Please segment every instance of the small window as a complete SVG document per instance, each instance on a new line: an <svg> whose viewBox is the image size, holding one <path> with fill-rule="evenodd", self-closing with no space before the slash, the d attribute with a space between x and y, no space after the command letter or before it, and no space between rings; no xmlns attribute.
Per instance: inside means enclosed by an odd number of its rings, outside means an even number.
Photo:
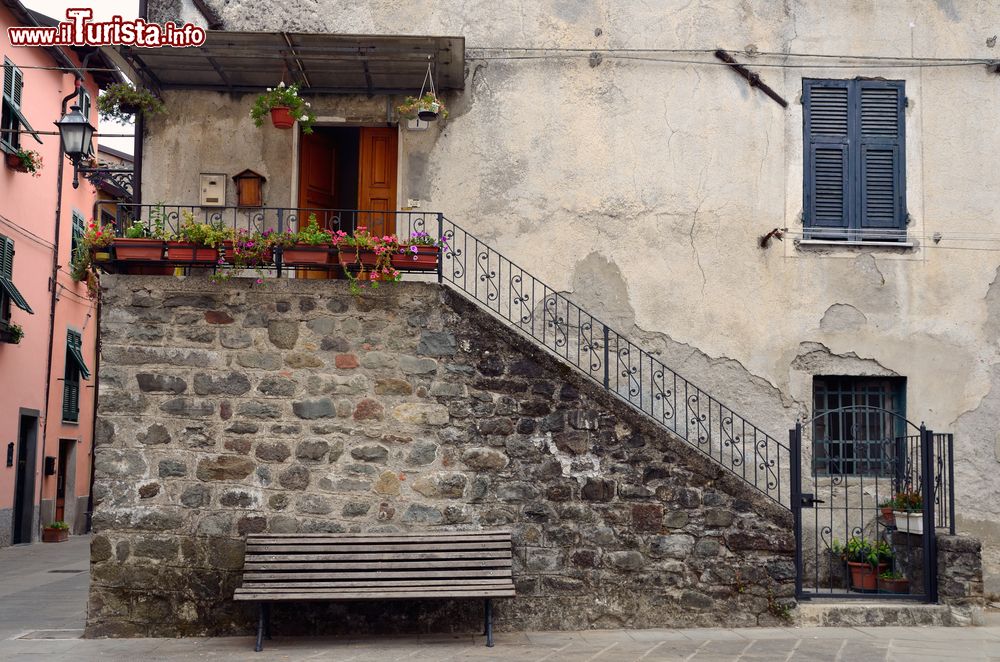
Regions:
<svg viewBox="0 0 1000 662"><path fill-rule="evenodd" d="M906 237L905 173L905 90L903 81L867 80L833 80L803 79L804 150L804 202L803 221L806 238L859 241L904 241Z"/></svg>
<svg viewBox="0 0 1000 662"><path fill-rule="evenodd" d="M14 255L15 253L13 240L0 235L0 322L5 323L10 321L11 303L32 315L33 311L14 283L13 276Z"/></svg>
<svg viewBox="0 0 1000 662"><path fill-rule="evenodd" d="M895 458L900 444L905 442L905 379L838 376L816 376L814 380L813 464L815 476L895 476Z"/></svg>
<svg viewBox="0 0 1000 662"><path fill-rule="evenodd" d="M0 147L5 151L16 151L20 146L20 111L23 83L23 72L8 59L4 58L2 107L0 111Z"/></svg>
<svg viewBox="0 0 1000 662"><path fill-rule="evenodd" d="M71 256L75 256L77 251L81 244L85 231L85 225L83 216L78 210L73 210L72 217Z"/></svg>
<svg viewBox="0 0 1000 662"><path fill-rule="evenodd" d="M64 390L62 418L64 422L78 422L79 416L79 404L80 382L81 376L85 379L89 379L90 374L82 355L82 338L79 332L68 330L67 335L67 343L64 379Z"/></svg>

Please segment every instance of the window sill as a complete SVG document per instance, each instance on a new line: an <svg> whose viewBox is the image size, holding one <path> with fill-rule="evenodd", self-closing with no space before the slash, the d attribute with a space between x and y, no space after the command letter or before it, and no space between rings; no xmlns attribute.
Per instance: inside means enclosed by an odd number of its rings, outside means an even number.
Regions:
<svg viewBox="0 0 1000 662"><path fill-rule="evenodd" d="M859 248L896 249L904 252L915 250L920 246L914 241L868 241L805 239L800 239L795 242L796 246L801 249L809 249L814 248L821 249L836 248L840 247L847 248Z"/></svg>

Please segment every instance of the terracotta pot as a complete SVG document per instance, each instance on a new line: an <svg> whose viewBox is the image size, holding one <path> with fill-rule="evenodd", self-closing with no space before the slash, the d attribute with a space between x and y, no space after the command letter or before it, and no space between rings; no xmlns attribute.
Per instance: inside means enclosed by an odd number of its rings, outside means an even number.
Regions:
<svg viewBox="0 0 1000 662"><path fill-rule="evenodd" d="M163 240L144 238L116 238L113 243L116 259L121 260L159 261L163 259L163 248L164 244Z"/></svg>
<svg viewBox="0 0 1000 662"><path fill-rule="evenodd" d="M19 172L28 172L28 168L24 164L21 158L15 154L5 153L5 160L8 167Z"/></svg>
<svg viewBox="0 0 1000 662"><path fill-rule="evenodd" d="M886 579L878 578L878 589L880 593L905 594L910 594L910 580L905 578L895 579Z"/></svg>
<svg viewBox="0 0 1000 662"><path fill-rule="evenodd" d="M224 241L220 247L220 251L226 263L231 265L235 264L235 255L233 242L229 241ZM263 255L261 265L244 265L251 267L256 266L260 266L273 263L273 254L271 250L266 250Z"/></svg>
<svg viewBox="0 0 1000 662"><path fill-rule="evenodd" d="M294 246L288 247L283 249L282 258L283 264L292 265L324 265L330 263L330 245L323 245L295 244Z"/></svg>
<svg viewBox="0 0 1000 662"><path fill-rule="evenodd" d="M275 107L270 109L272 123L275 128L282 129L291 129L295 123L295 119L291 113L290 108L286 107Z"/></svg>
<svg viewBox="0 0 1000 662"><path fill-rule="evenodd" d="M352 267L357 268L363 268L367 271L377 266L378 256L372 251L363 249L359 250L357 248L349 246L342 246L339 251L339 257L340 263L343 267L348 268Z"/></svg>
<svg viewBox="0 0 1000 662"><path fill-rule="evenodd" d="M68 540L68 536L69 534L68 529L60 529L45 527L42 533L42 542L49 543L53 543L64 542Z"/></svg>
<svg viewBox="0 0 1000 662"><path fill-rule="evenodd" d="M185 242L176 242L172 241L167 243L167 260L174 262L199 263L208 265L217 263L218 258L218 251L216 248Z"/></svg>
<svg viewBox="0 0 1000 662"><path fill-rule="evenodd" d="M891 506L886 507L881 507L881 514L884 526L894 526L894 521L893 510Z"/></svg>
<svg viewBox="0 0 1000 662"><path fill-rule="evenodd" d="M886 571L889 566L885 563L878 564L877 568L873 568L869 563L848 562L851 576L851 586L853 590L868 592L872 592L877 591L878 575Z"/></svg>
<svg viewBox="0 0 1000 662"><path fill-rule="evenodd" d="M416 253L412 252L409 246L402 247L402 252L394 253L391 259L391 263L394 268L415 271L436 271L437 269L440 257L440 249L436 246L417 245L412 247L417 249Z"/></svg>

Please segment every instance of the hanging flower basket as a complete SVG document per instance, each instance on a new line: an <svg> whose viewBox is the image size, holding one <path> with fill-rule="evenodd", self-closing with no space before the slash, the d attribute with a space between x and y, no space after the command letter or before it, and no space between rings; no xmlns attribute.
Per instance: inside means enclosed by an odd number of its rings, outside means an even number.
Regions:
<svg viewBox="0 0 1000 662"><path fill-rule="evenodd" d="M272 123L275 128L286 130L290 129L294 126L295 120L291 113L291 109L287 107L282 106L269 109Z"/></svg>
<svg viewBox="0 0 1000 662"><path fill-rule="evenodd" d="M10 168L18 172L28 172L27 167L23 163L20 157L16 154L5 153L5 159L6 165Z"/></svg>
<svg viewBox="0 0 1000 662"><path fill-rule="evenodd" d="M418 97L406 97L401 105L396 108L401 117L408 119L418 119L429 122L437 120L438 118L447 119L448 112L443 102L433 92L429 92Z"/></svg>

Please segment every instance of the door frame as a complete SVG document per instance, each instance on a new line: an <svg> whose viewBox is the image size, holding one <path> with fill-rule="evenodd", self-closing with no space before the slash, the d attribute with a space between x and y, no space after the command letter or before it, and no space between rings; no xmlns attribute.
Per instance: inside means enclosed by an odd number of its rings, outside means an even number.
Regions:
<svg viewBox="0 0 1000 662"><path fill-rule="evenodd" d="M14 496L12 526L12 540L15 544L30 543L34 541L35 519L38 514L35 497L40 487L36 479L40 410L20 408L18 414L17 454L15 464ZM24 455L25 468L22 476L17 466ZM25 451L22 455L21 439L25 439ZM23 437L26 429L29 436ZM30 422L25 426L26 418Z"/></svg>

